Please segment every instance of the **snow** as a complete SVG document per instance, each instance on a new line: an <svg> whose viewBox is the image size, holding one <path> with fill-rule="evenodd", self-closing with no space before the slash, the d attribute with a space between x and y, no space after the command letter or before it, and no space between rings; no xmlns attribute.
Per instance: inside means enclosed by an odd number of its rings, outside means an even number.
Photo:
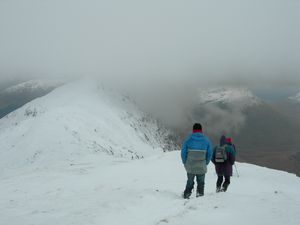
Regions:
<svg viewBox="0 0 300 225"><path fill-rule="evenodd" d="M211 164L206 179L205 196L197 199L194 192L190 200L181 199L181 195L186 179L184 169L181 164L179 152L161 153L139 160L124 160L120 161L111 156L84 157L76 165L65 167L58 167L54 170L46 170L16 174L12 176L1 177L0 195L0 214L2 223L11 225L18 224L79 224L108 224L113 225L122 224L126 225L143 224L224 224L224 221L230 221L230 224L258 225L273 224L291 224L295 225L299 223L300 217L299 213L300 205L299 189L300 181L295 175L246 164L238 163L240 178L234 176L227 193L214 193L216 178Z"/></svg>
<svg viewBox="0 0 300 225"><path fill-rule="evenodd" d="M221 103L226 104L237 107L241 109L255 105L258 105L262 103L262 100L261 100L257 97L249 90L245 88L206 88L208 89L203 89L199 90L199 100L201 104Z"/></svg>
<svg viewBox="0 0 300 225"><path fill-rule="evenodd" d="M300 197L299 193L300 179L293 174L269 169L243 163L236 163L241 177L234 176L227 193L215 193L216 177L213 166L209 164L204 197L196 198L194 192L190 200L184 200L181 196L186 180L185 170L181 163L180 151L163 152L164 148L175 150L175 145L167 145L166 141L169 134L167 130L159 126L151 117L147 116L127 97L89 81L82 81L63 86L43 97L31 102L0 120L0 212L1 224L18 225L46 225L50 224L73 225L107 224L111 225L158 224L204 224L223 224L227 221L232 225L254 225L276 224L297 225L300 220Z"/></svg>
<svg viewBox="0 0 300 225"><path fill-rule="evenodd" d="M125 96L119 95L113 91L105 90L100 86L92 81L87 80L69 84L59 88L44 97L35 100L0 120L0 156L3 160L0 165L1 171L32 165L39 169L51 165L55 162L59 162L63 164L70 163L79 159L86 154L96 154L100 152L104 152L109 155L114 155L127 158L140 158L158 151L162 151L170 132L159 125L155 120L148 117L143 113Z"/></svg>

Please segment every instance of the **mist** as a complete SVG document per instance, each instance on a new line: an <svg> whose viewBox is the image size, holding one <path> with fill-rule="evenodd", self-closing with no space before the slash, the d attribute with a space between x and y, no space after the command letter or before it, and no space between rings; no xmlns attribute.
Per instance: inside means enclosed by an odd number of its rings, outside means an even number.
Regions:
<svg viewBox="0 0 300 225"><path fill-rule="evenodd" d="M10 79L54 78L77 79L85 77L94 77L133 93L147 109L174 124L180 125L192 120L191 111L197 102L195 98L198 89L202 87L215 86L229 86L261 89L265 86L284 89L299 87L300 81L300 42L300 0L255 0L241 1L237 0L221 1L212 0L182 1L176 0L152 1L130 0L126 1L116 0L106 1L88 0L0 0L0 82ZM203 119L210 121L222 113L216 109L206 109L215 113ZM239 116L237 127L243 122L243 116Z"/></svg>
<svg viewBox="0 0 300 225"><path fill-rule="evenodd" d="M176 0L156 1L127 1L115 0L107 2L92 0L87 1L79 0L72 1L66 0L30 0L26 1L16 0L2 1L0 3L0 26L1 30L0 41L0 60L1 76L72 76L76 77L92 75L127 79L141 81L146 77L162 82L167 82L171 79L177 79L181 80L202 78L207 82L226 81L228 77L232 80L242 80L249 82L259 79L266 82L271 79L280 80L284 75L284 80L293 80L299 77L300 40L299 17L300 2L295 0L240 1L236 0L225 1L180 1Z"/></svg>

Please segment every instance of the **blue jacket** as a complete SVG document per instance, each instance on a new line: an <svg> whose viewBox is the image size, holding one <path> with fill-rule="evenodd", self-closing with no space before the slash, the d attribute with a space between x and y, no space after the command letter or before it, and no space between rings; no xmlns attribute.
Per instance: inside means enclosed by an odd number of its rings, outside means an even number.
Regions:
<svg viewBox="0 0 300 225"><path fill-rule="evenodd" d="M208 165L211 159L212 155L213 152L211 143L209 139L201 133L196 132L198 133L193 133L188 136L185 140L182 145L181 153L181 157L183 164L185 164L187 159L187 157L188 149L199 150L206 150L206 165Z"/></svg>

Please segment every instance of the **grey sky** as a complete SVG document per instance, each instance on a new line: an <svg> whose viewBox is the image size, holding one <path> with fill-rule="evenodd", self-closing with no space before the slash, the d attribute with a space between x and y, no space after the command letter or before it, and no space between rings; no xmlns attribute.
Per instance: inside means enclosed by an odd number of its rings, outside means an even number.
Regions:
<svg viewBox="0 0 300 225"><path fill-rule="evenodd" d="M222 84L258 86L262 84L293 85L300 83L300 0L250 0L244 1L236 0L220 1L212 0L206 1L200 0L188 1L170 0L134 1L112 0L108 1L84 0L0 0L0 75L2 79L12 76L81 76L94 75L112 78L118 82L121 77L124 81L140 83L146 82L179 83L185 82L187 86L197 83L214 85Z"/></svg>

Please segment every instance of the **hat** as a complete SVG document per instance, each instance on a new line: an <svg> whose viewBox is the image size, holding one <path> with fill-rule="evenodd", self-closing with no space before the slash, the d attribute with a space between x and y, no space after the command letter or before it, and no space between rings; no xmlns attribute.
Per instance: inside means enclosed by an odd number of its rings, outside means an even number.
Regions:
<svg viewBox="0 0 300 225"><path fill-rule="evenodd" d="M232 143L232 139L230 138L226 138L226 143L230 143L231 144Z"/></svg>
<svg viewBox="0 0 300 225"><path fill-rule="evenodd" d="M193 126L193 132L202 132L202 125L199 123L195 123Z"/></svg>

